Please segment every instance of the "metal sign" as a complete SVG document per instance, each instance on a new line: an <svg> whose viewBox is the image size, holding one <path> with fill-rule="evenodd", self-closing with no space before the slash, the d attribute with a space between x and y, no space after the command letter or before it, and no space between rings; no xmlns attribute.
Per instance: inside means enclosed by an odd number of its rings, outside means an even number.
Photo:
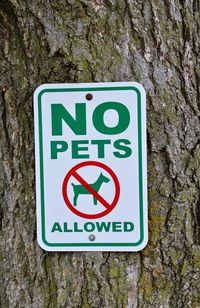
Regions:
<svg viewBox="0 0 200 308"><path fill-rule="evenodd" d="M133 82L118 82L116 83L61 84L47 84L39 86L34 93L35 139L36 173L37 227L37 236L39 244L43 249L50 251L139 251L147 244L147 194L146 131L146 107L145 92L142 86Z"/></svg>

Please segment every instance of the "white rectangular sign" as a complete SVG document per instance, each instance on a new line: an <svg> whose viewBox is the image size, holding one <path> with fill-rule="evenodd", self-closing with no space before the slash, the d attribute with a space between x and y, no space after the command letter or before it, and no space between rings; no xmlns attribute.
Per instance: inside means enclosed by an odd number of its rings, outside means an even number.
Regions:
<svg viewBox="0 0 200 308"><path fill-rule="evenodd" d="M59 84L45 84L38 87L34 94L35 140L36 170L37 229L38 242L43 249L50 251L139 251L147 244L147 186L146 137L146 106L145 91L140 84L132 82L118 82L116 83Z"/></svg>

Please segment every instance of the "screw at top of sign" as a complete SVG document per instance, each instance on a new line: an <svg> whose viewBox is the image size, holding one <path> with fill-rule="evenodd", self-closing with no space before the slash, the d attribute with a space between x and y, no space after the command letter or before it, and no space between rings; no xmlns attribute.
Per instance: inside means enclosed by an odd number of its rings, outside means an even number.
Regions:
<svg viewBox="0 0 200 308"><path fill-rule="evenodd" d="M93 95L89 93L87 94L86 95L86 99L89 101L93 99Z"/></svg>

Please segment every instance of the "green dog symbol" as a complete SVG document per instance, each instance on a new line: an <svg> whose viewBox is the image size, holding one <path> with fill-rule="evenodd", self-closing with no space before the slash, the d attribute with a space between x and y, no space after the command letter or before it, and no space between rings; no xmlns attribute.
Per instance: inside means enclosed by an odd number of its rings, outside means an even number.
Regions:
<svg viewBox="0 0 200 308"><path fill-rule="evenodd" d="M74 198L73 200L74 206L77 206L77 200L79 195L82 194L92 194L82 185L78 185L71 183L71 184L73 188L74 194ZM98 178L94 183L90 184L89 185L97 192L99 191L101 186L103 182L107 183L111 180L105 176L101 173L100 174ZM97 200L93 195L93 201L94 205L97 205Z"/></svg>

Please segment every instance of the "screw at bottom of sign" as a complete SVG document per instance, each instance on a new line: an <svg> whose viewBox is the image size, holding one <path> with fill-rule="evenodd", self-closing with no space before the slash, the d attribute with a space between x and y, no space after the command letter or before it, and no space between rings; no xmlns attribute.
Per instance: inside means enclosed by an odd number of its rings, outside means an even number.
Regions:
<svg viewBox="0 0 200 308"><path fill-rule="evenodd" d="M93 234L92 233L89 237L90 242L91 241L94 241L95 239L95 235Z"/></svg>

